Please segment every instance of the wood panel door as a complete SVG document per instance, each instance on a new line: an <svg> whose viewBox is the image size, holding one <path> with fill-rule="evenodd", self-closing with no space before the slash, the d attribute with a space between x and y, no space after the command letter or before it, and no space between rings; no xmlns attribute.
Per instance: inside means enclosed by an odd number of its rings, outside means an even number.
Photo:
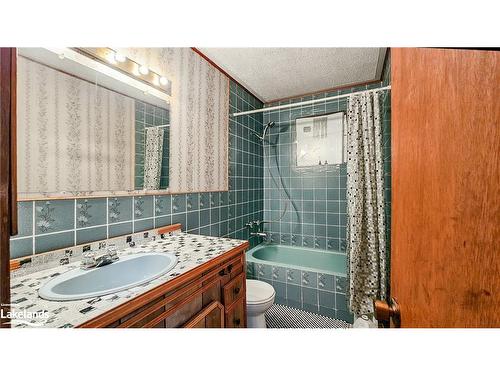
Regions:
<svg viewBox="0 0 500 375"><path fill-rule="evenodd" d="M401 327L500 327L500 212L499 208L500 190L499 156L500 142L500 53L491 51L437 49L392 49L392 216L391 295L397 299L401 308Z"/></svg>
<svg viewBox="0 0 500 375"><path fill-rule="evenodd" d="M0 317L0 328L9 327L8 320L4 317L8 315L10 296L9 242L10 236L17 234L16 169L15 149L16 119L16 48L0 48L0 309L2 313Z"/></svg>

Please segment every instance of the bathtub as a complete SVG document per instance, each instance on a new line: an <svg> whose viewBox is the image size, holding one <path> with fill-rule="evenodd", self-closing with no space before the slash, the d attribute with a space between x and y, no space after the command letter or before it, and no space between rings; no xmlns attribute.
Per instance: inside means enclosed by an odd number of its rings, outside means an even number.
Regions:
<svg viewBox="0 0 500 375"><path fill-rule="evenodd" d="M247 278L260 280L270 283L276 291L275 303L282 304L326 316L343 320L352 323L354 318L348 310L346 298L347 279L346 274L346 257L344 253L312 249L285 245L267 244L261 244L246 252Z"/></svg>

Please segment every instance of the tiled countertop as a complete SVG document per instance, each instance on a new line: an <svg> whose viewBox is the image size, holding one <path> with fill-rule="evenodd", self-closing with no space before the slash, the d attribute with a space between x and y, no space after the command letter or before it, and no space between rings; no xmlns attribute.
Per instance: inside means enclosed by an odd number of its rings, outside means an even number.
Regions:
<svg viewBox="0 0 500 375"><path fill-rule="evenodd" d="M12 320L12 327L74 327L87 321L121 304L202 264L246 242L241 240L194 235L178 232L168 235L163 239L159 239L142 244L132 248L128 248L118 251L119 256L151 252L162 252L175 254L178 259L177 265L166 274L148 283L116 293L84 300L63 302L42 300L38 295L38 289L53 277L79 266L79 262L74 262L67 265L59 266L25 275L16 277L11 280L11 309L14 314L26 312L31 324L21 321Z"/></svg>

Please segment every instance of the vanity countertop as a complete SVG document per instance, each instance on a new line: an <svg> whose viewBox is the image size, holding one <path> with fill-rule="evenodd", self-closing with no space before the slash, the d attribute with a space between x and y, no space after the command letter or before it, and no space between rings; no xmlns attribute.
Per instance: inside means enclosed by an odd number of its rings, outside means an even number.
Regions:
<svg viewBox="0 0 500 375"><path fill-rule="evenodd" d="M50 279L79 266L79 261L17 277L11 279L11 305L12 314L18 316L22 313L27 319L20 320L12 320L12 328L29 327L57 327L68 328L77 326L119 305L211 260L245 243L247 241L233 239L203 236L176 232L165 237L130 248L117 251L120 256L132 254L155 252L173 253L178 257L178 264L166 274L150 282L116 293L84 300L62 302L44 300L38 296L38 289ZM31 324L25 323L29 320Z"/></svg>

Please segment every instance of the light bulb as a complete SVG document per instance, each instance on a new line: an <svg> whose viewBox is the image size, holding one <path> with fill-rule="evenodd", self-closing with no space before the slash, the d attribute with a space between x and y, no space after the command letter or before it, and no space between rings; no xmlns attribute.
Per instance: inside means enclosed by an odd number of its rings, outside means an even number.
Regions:
<svg viewBox="0 0 500 375"><path fill-rule="evenodd" d="M140 65L139 72L143 75L147 75L149 72L149 70L147 66L142 65L141 67Z"/></svg>
<svg viewBox="0 0 500 375"><path fill-rule="evenodd" d="M168 83L168 79L165 77L161 77L160 80L160 84L164 86L166 86Z"/></svg>
<svg viewBox="0 0 500 375"><path fill-rule="evenodd" d="M114 52L112 52L107 55L107 61L112 64L116 64L116 57Z"/></svg>
<svg viewBox="0 0 500 375"><path fill-rule="evenodd" d="M119 53L115 53L115 56L114 56L116 60L117 61L122 63L126 61L126 57L123 55Z"/></svg>

